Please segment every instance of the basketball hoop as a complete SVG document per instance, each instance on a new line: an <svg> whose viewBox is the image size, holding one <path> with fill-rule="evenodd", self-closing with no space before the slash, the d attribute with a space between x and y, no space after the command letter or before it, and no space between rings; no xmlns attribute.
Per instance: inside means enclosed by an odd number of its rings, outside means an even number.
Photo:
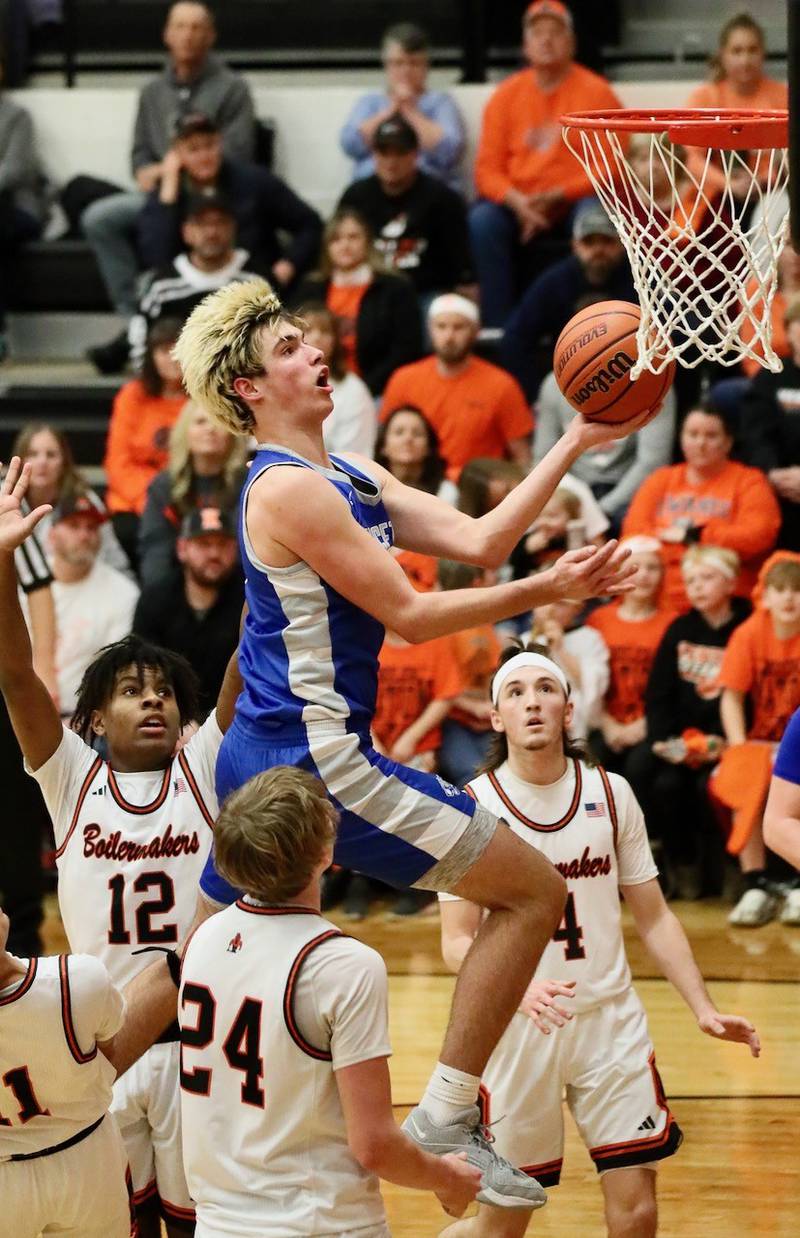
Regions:
<svg viewBox="0 0 800 1238"><path fill-rule="evenodd" d="M706 359L730 367L746 357L775 372L783 367L771 344L771 306L777 286L777 263L788 234L788 112L698 109L694 110L610 110L562 115L564 142L585 169L626 250L642 311L637 340L639 356L631 375L634 380L646 368L657 374L674 359L691 369ZM701 169L691 170L683 146L706 148ZM751 324L752 339L742 339L742 326Z"/></svg>

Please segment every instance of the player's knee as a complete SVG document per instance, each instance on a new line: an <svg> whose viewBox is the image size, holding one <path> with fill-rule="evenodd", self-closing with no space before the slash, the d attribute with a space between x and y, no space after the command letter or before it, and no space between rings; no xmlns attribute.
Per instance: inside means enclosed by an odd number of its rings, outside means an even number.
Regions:
<svg viewBox="0 0 800 1238"><path fill-rule="evenodd" d="M655 1199L647 1195L621 1202L609 1210L608 1219L608 1238L655 1238L657 1231L657 1207Z"/></svg>

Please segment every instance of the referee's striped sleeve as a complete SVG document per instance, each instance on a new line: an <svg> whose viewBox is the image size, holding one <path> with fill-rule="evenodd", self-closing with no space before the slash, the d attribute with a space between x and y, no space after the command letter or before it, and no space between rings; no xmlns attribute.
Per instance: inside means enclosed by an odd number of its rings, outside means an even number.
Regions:
<svg viewBox="0 0 800 1238"><path fill-rule="evenodd" d="M15 564L19 583L24 593L29 594L48 586L52 583L52 577L47 560L36 534L32 533L15 551Z"/></svg>

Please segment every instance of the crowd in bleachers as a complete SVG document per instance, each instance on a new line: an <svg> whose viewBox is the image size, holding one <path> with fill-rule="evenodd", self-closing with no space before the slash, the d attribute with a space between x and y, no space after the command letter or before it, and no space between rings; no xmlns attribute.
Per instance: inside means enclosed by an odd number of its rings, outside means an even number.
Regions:
<svg viewBox="0 0 800 1238"><path fill-rule="evenodd" d="M237 634L243 591L234 513L246 467L247 445L214 425L203 408L186 403L172 349L183 321L208 291L233 281L266 276L299 314L330 366L335 405L325 430L327 448L373 457L400 479L477 515L492 508L555 443L573 413L547 364L552 343L573 313L593 301L637 299L625 253L584 172L562 144L558 116L576 108L619 106L609 82L575 62L571 16L560 0L533 0L522 20L525 67L497 86L486 108L475 167L464 175L464 125L452 98L427 86L428 48L424 32L408 23L391 27L384 39L385 85L361 97L340 134L354 173L328 222L258 159L257 126L247 85L213 54L214 21L203 4L179 0L165 22L167 65L142 91L131 150L135 191L95 182L85 186L82 224L125 332L90 351L101 371L131 370L115 399L108 431L103 498L87 486L58 425L31 424L14 448L32 467L29 502L55 508L39 530L38 571L19 563L39 667L65 718L71 712L80 675L100 646L131 630L187 655L202 677L203 705L213 702ZM723 839L732 830L743 876L733 920L759 924L777 913L780 871L767 859L757 820L745 831L753 790L767 794L758 752L777 741L800 700L800 439L800 302L796 254L787 249L773 315L773 343L784 360L784 372L699 370L669 393L661 413L639 432L579 459L501 573L527 576L564 550L622 533L639 567L635 591L590 613L565 600L505 626L415 646L387 631L373 739L378 750L463 784L484 758L491 730L487 684L504 635L532 635L545 644L574 685L575 733L606 766L625 774L643 803L671 891L690 898L727 889ZM687 102L705 106L786 106L786 87L765 77L763 32L744 14L724 27L712 79ZM32 130L20 105L0 97L0 226L5 248L40 232ZM418 589L483 587L490 574L401 552L400 561ZM36 918L14 909L14 888L3 891L22 954L35 953ZM35 901L37 880L26 857L15 858L18 902ZM363 914L368 895L363 882L349 892L352 915ZM786 896L783 917L800 924L800 891ZM751 756L757 773L743 783L734 776ZM50 585L55 626L37 597ZM20 805L32 791L15 775ZM415 911L421 900L411 896L397 910Z"/></svg>

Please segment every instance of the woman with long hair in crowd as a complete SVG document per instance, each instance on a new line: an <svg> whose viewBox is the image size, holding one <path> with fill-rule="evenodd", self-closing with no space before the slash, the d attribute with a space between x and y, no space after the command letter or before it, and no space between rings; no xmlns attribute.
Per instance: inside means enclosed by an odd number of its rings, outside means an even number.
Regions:
<svg viewBox="0 0 800 1238"><path fill-rule="evenodd" d="M429 492L454 504L457 494L455 486L445 478L445 463L439 452L438 436L420 409L415 406L406 406L394 410L386 420L379 425L375 446L375 459L402 483Z"/></svg>
<svg viewBox="0 0 800 1238"><path fill-rule="evenodd" d="M105 505L100 497L90 486L77 467L68 437L60 428L45 421L28 423L19 432L12 447L11 456L18 455L23 463L30 463L31 469L26 501L31 509L47 503L54 508L65 500L80 495L85 496L100 512L105 512ZM100 526L101 542L99 556L109 566L130 575L131 566L110 522L105 520ZM36 535L44 554L48 555L48 532L52 519L52 511L42 519L37 528Z"/></svg>
<svg viewBox="0 0 800 1238"><path fill-rule="evenodd" d="M336 212L325 227L319 269L304 279L294 293L293 304L298 306L311 301L322 302L339 320L346 367L361 375L373 396L380 396L394 370L422 356L422 332L420 312L414 286L402 276L384 271L368 223L356 210L346 208Z"/></svg>
<svg viewBox="0 0 800 1238"><path fill-rule="evenodd" d="M176 542L183 517L195 508L210 505L224 510L236 505L245 473L248 446L245 438L232 436L212 421L205 409L190 401L185 401L170 435L167 465L150 483L139 529L140 578L144 587L163 578L174 568Z"/></svg>

